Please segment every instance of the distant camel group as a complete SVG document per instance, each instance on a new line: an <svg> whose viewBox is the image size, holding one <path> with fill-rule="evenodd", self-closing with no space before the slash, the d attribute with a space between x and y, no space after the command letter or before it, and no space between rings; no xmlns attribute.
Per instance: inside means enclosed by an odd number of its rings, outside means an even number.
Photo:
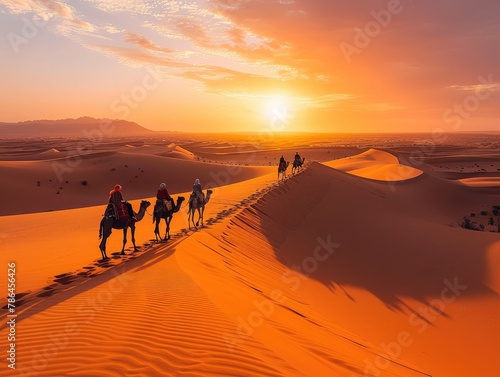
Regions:
<svg viewBox="0 0 500 377"><path fill-rule="evenodd" d="M290 160L285 162L281 162L278 166L278 181L280 181L280 174L281 176L281 180L287 179L286 178L286 173L288 168L290 164ZM305 157L301 159L294 159L292 166L292 175L293 175L300 169L302 169L302 167L305 161Z"/></svg>
<svg viewBox="0 0 500 377"><path fill-rule="evenodd" d="M113 206L108 206L100 223L99 232L99 237L101 241L99 246L103 260L109 259L106 252L106 242L112 232L112 229L123 229L123 241L121 255L125 254L124 250L127 242L127 237L128 227L131 231L131 237L134 248L134 252L138 251L135 241L135 224L143 219L147 209L152 204L146 200L142 200L138 212L133 211L135 216L122 219L117 219ZM165 219L166 229L163 241L170 239L170 224L174 214L178 212L181 208L182 203L186 198L179 196L176 203L171 210L166 209L162 202L158 200L154 207L153 218L153 223L155 223L154 233L157 241L162 240L160 235L159 226L161 219ZM195 228L199 226L200 222L203 226L203 217L205 206L209 201L213 190L208 190L202 202L198 201L196 195L191 195L189 200L188 215L188 225L191 230L191 222ZM196 210L198 213L198 219L195 223L194 218Z"/></svg>

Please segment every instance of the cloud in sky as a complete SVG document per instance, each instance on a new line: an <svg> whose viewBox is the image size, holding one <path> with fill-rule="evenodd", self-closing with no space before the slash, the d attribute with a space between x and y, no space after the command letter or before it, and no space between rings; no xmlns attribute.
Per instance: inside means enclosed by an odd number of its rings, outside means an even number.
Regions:
<svg viewBox="0 0 500 377"><path fill-rule="evenodd" d="M89 23L75 16L73 9L68 5L63 2L52 0L0 0L0 4L5 5L8 10L13 13L18 13L33 12L42 18L46 20L55 16L60 18L67 22L78 26L87 30L92 30L93 26Z"/></svg>
<svg viewBox="0 0 500 377"><path fill-rule="evenodd" d="M130 67L159 66L167 77L173 76L199 83L204 92L229 97L284 95L294 98L297 106L312 109L330 109L332 113L342 113L342 119L348 119L348 111L356 121L368 125L373 114L373 128L385 123L397 125L406 117L414 122L416 117L435 124L442 122L442 111L463 99L464 91L477 89L482 84L477 80L481 75L485 77L497 71L500 57L497 47L500 41L500 3L495 0L444 0L436 3L429 0L368 0L361 2L349 2L341 0L210 0L140 1L86 0L70 5L54 0L0 0L11 14L32 13L57 20L54 31L72 39L89 50L113 57ZM498 115L485 103L480 117L486 121ZM498 99L499 79L495 76L487 89L491 89L493 99Z"/></svg>

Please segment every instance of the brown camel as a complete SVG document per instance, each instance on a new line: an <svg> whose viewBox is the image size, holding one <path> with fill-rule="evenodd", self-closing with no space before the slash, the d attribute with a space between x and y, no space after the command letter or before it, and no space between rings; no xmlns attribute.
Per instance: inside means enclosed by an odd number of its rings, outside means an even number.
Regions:
<svg viewBox="0 0 500 377"><path fill-rule="evenodd" d="M286 170L288 169L290 162L288 161L287 160L286 164L282 163L279 164L278 171L278 182L280 178L280 174L282 174L282 179L283 181L286 177Z"/></svg>
<svg viewBox="0 0 500 377"><path fill-rule="evenodd" d="M124 238L123 239L123 246L121 251L121 255L125 255L124 251L127 240L127 231L130 226L132 240L134 248L134 252L138 251L135 241L135 223L142 220L145 214L146 210L151 204L150 201L142 200L140 204L140 209L138 213L134 213L136 218L120 219L116 219L113 209L109 205L104 216L100 223L99 234L99 238L102 239L99 247L102 254L103 260L109 259L106 253L106 243L107 239L111 234L113 229L123 229Z"/></svg>
<svg viewBox="0 0 500 377"><path fill-rule="evenodd" d="M189 200L188 219L188 226L190 230L191 228L190 223L192 222L195 228L199 225L201 219L201 223L203 226L203 217L205 205L209 202L212 192L212 190L207 190L207 194L204 199L202 203L199 202L197 196L192 194ZM198 220L195 225L194 218L195 210L197 210L199 216Z"/></svg>
<svg viewBox="0 0 500 377"><path fill-rule="evenodd" d="M305 160L305 158L302 158L302 160L295 159L293 163L292 170L292 175L294 175L297 170L302 169L302 165L304 164Z"/></svg>
<svg viewBox="0 0 500 377"><path fill-rule="evenodd" d="M173 206L172 210L168 211L165 206L161 200L157 200L154 210L153 217L153 223L155 223L155 229L154 231L156 238L157 243L161 238L159 230L159 225L162 218L165 219L166 226L166 230L165 235L163 239L165 241L170 239L170 223L173 217L173 214L178 212L180 210L182 202L186 199L180 195L177 199L177 205Z"/></svg>

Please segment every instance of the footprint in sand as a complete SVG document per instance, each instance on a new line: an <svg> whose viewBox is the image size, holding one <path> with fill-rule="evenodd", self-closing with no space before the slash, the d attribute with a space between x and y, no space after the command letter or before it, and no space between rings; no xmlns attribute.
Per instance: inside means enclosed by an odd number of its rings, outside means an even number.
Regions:
<svg viewBox="0 0 500 377"><path fill-rule="evenodd" d="M71 276L61 277L63 278L54 279L53 281L58 283L62 285L66 285L72 283L75 279L76 281L76 276L72 275Z"/></svg>
<svg viewBox="0 0 500 377"><path fill-rule="evenodd" d="M37 297L47 297L52 296L55 292L55 290L50 290L43 292L37 295Z"/></svg>
<svg viewBox="0 0 500 377"><path fill-rule="evenodd" d="M25 292L16 294L15 299L16 297L16 304L15 302L16 307L20 307L22 305L27 301L23 300L18 300L21 298L29 294L31 292ZM9 305L7 304L0 309L8 310L9 309Z"/></svg>
<svg viewBox="0 0 500 377"><path fill-rule="evenodd" d="M100 267L105 268L110 268L114 266L113 264L106 262L105 262L101 264Z"/></svg>
<svg viewBox="0 0 500 377"><path fill-rule="evenodd" d="M61 278L68 276L69 276L72 274L68 272L69 273L64 273L57 275L54 276L56 279Z"/></svg>

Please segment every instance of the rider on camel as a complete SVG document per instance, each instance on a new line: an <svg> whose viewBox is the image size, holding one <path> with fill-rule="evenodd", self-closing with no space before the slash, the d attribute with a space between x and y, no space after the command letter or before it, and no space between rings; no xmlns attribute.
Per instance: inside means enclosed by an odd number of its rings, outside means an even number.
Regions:
<svg viewBox="0 0 500 377"><path fill-rule="evenodd" d="M296 162L296 163L300 164L301 162L301 158L299 154L299 152L296 152L294 159Z"/></svg>
<svg viewBox="0 0 500 377"><path fill-rule="evenodd" d="M169 211L173 208L173 200L169 194L165 183L161 183L158 189L156 197L157 199L162 201L166 210ZM169 205L170 202L170 207Z"/></svg>
<svg viewBox="0 0 500 377"><path fill-rule="evenodd" d="M193 194L191 195L196 195L199 203L203 203L204 201L204 193L203 193L201 184L199 179L196 179L193 186Z"/></svg>
<svg viewBox="0 0 500 377"><path fill-rule="evenodd" d="M286 166L286 162L284 156L282 155L280 159L279 165L281 168L281 166L285 167Z"/></svg>
<svg viewBox="0 0 500 377"><path fill-rule="evenodd" d="M118 211L124 203L126 207L128 212L129 218L136 220L135 213L133 212L132 205L123 199L123 196L121 192L122 188L122 186L118 184L116 184L114 188L114 189L109 192L109 203L111 203L115 205Z"/></svg>

